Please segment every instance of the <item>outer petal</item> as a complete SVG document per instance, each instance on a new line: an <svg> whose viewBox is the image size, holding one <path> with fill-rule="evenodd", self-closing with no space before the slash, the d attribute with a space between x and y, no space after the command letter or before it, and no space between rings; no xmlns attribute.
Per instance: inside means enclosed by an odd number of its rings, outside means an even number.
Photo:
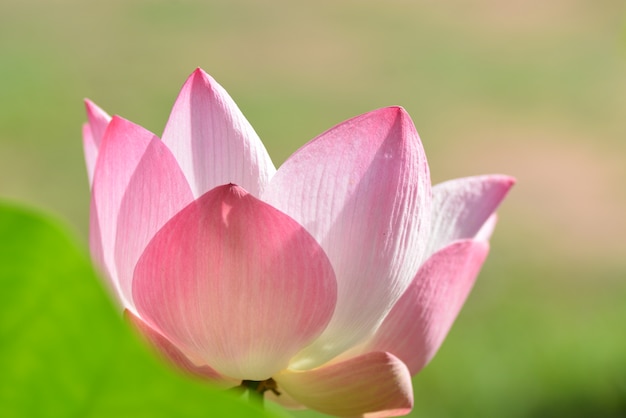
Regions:
<svg viewBox="0 0 626 418"><path fill-rule="evenodd" d="M400 358L409 368L412 376L427 364L439 348L467 297L489 250L488 243L469 240L456 242L433 254L420 269L411 285L389 314L374 336L361 351L388 351Z"/></svg>
<svg viewBox="0 0 626 418"><path fill-rule="evenodd" d="M166 222L193 200L193 195L185 177L172 154L167 148L157 137L153 136L150 142L130 179L121 202L117 222L117 231L115 245L115 259L120 289L128 303L128 308L134 311L134 305L132 299L132 281L134 268L149 241ZM123 138L116 137L111 140L123 140ZM118 145L123 148L124 143Z"/></svg>
<svg viewBox="0 0 626 418"><path fill-rule="evenodd" d="M91 128L88 123L82 125L83 147L84 155L88 177L89 185L91 187L93 180L93 175L97 158L98 152L98 148L94 140L92 135Z"/></svg>
<svg viewBox="0 0 626 418"><path fill-rule="evenodd" d="M476 234L474 237L474 240L479 241L489 242L489 241L497 223L498 217L496 213L493 213L486 221L485 223Z"/></svg>
<svg viewBox="0 0 626 418"><path fill-rule="evenodd" d="M505 197L516 181L511 177L500 175L486 175L482 176L469 177L452 180L436 185L433 189L433 214L431 236L429 245L428 256L456 240L473 238Z"/></svg>
<svg viewBox="0 0 626 418"><path fill-rule="evenodd" d="M298 371L284 370L273 377L277 382L292 398L306 406L324 413L344 417L354 416L383 417L404 415L410 412L413 406L413 395L410 375L406 365L393 355L382 352L374 352L344 361L308 371Z"/></svg>
<svg viewBox="0 0 626 418"><path fill-rule="evenodd" d="M293 410L302 410L307 408L298 402L290 396L288 393L278 386L277 390L280 395L276 395L271 391L266 391L264 395L266 399L270 400L279 404L285 408Z"/></svg>
<svg viewBox="0 0 626 418"><path fill-rule="evenodd" d="M197 69L186 81L177 99L163 134L162 139L172 151L191 185L194 195L198 196L219 185L234 183L239 185L258 197L275 171L269 156L258 136L229 95L218 83L201 69Z"/></svg>
<svg viewBox="0 0 626 418"><path fill-rule="evenodd" d="M223 377L208 365L198 365L166 338L128 310L124 311L125 316L129 321L147 340L166 360L175 365L183 371L194 376L210 380L215 383L229 387L238 385L241 382L228 380Z"/></svg>
<svg viewBox="0 0 626 418"><path fill-rule="evenodd" d="M213 189L185 208L163 227L151 242L137 264L133 284L133 296L140 316L184 351L195 355L223 375L238 379L263 380L286 367L290 358L324 329L332 314L336 300L336 283L330 262L315 240L295 221L274 208L258 200L237 186L227 185Z"/></svg>
<svg viewBox="0 0 626 418"><path fill-rule="evenodd" d="M86 98L85 103L88 119L88 123L83 125L83 143L86 163L89 181L90 187L93 180L93 175L100 145L101 145L103 135L111 119L109 115L91 101Z"/></svg>
<svg viewBox="0 0 626 418"><path fill-rule="evenodd" d="M115 246L119 213L122 201L129 183L152 140L156 138L152 133L126 120L116 116L110 122L105 132L100 148L94 176L90 215L90 244L92 256L101 269L107 274L113 288L118 292L123 306L130 306L129 300L121 292L115 260Z"/></svg>
<svg viewBox="0 0 626 418"><path fill-rule="evenodd" d="M299 354L290 367L301 369L307 369L320 365L370 335L405 290L418 270L429 232L430 203L431 194L428 167L420 140L409 116L402 108L395 107L377 110L346 121L321 135L296 152L278 171L272 180L264 199L295 218L319 241L332 262L338 280L338 301L334 317L325 332L316 342Z"/></svg>

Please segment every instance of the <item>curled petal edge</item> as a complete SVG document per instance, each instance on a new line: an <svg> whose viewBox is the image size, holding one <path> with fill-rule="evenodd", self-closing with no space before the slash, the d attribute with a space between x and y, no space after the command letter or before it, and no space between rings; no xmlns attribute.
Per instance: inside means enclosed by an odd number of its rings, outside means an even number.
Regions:
<svg viewBox="0 0 626 418"><path fill-rule="evenodd" d="M273 377L277 382L293 399L309 408L328 414L344 417L360 416L373 418L405 415L410 412L413 406L413 394L410 374L406 365L394 355L386 352L372 352L360 356L307 371L284 370Z"/></svg>

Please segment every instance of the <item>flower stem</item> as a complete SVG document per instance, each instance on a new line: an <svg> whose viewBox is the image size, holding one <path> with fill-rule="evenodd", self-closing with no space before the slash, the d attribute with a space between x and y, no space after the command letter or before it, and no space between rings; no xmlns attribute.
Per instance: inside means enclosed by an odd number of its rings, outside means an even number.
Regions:
<svg viewBox="0 0 626 418"><path fill-rule="evenodd" d="M262 407L264 406L264 391L260 390L262 381L243 380L240 385L247 389L248 393L248 398L250 402L254 402L258 404Z"/></svg>

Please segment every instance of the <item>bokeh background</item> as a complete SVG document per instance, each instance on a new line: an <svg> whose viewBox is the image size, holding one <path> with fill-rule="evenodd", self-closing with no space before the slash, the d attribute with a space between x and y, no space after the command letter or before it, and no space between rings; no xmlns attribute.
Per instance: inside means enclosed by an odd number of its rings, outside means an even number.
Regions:
<svg viewBox="0 0 626 418"><path fill-rule="evenodd" d="M499 212L500 222L492 242L492 252L475 288L444 345L430 365L414 379L416 417L626 417L626 43L626 5L620 0L433 1L387 0L246 1L116 0L101 2L74 0L0 0L0 197L40 208L62 219L80 241L86 244L89 195L82 155L80 129L85 118L82 99L88 96L111 114L120 114L160 135L180 86L196 66L207 70L229 91L264 141L276 165L311 138L344 119L383 106L401 104L411 114L426 148L434 182L461 176L497 172L516 176L519 182ZM311 412L296 412L295 417L322 416Z"/></svg>

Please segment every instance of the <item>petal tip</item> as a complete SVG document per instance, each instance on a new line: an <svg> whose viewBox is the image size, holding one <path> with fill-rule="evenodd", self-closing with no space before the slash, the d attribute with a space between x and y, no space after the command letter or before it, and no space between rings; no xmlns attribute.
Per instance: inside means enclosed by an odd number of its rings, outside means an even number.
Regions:
<svg viewBox="0 0 626 418"><path fill-rule="evenodd" d="M208 73L205 71L200 67L196 67L196 68L192 73L193 76L199 76L203 77L208 76Z"/></svg>
<svg viewBox="0 0 626 418"><path fill-rule="evenodd" d="M101 108L97 105L91 100L87 98L83 99L88 119L90 124L102 124L106 125L111 118L108 113L107 113Z"/></svg>
<svg viewBox="0 0 626 418"><path fill-rule="evenodd" d="M515 177L507 175L501 174L495 174L491 176L496 179L498 181L504 186L508 189L515 185L517 183L517 179Z"/></svg>
<svg viewBox="0 0 626 418"><path fill-rule="evenodd" d="M504 199L511 189L517 182L516 178L508 175L500 174L496 174L488 176L494 183L499 185L501 192L501 201Z"/></svg>
<svg viewBox="0 0 626 418"><path fill-rule="evenodd" d="M99 108L91 99L87 98L83 98L83 101L88 112L89 111L95 108Z"/></svg>
<svg viewBox="0 0 626 418"><path fill-rule="evenodd" d="M219 186L215 187L216 191L219 190L223 193L225 197L230 197L239 199L244 197L250 193L244 188L234 183L229 183Z"/></svg>
<svg viewBox="0 0 626 418"><path fill-rule="evenodd" d="M410 116L406 110L401 106L397 105L393 105L373 110L364 114L364 115L377 116L385 118L385 117L393 120L399 118L406 118L410 119Z"/></svg>
<svg viewBox="0 0 626 418"><path fill-rule="evenodd" d="M403 116L410 117L408 113L404 107L399 105L393 105L385 108L388 112L392 113L399 116Z"/></svg>
<svg viewBox="0 0 626 418"><path fill-rule="evenodd" d="M185 84L189 84L194 85L198 82L203 84L205 88L211 89L216 83L215 79L209 74L201 68L197 67L188 78L187 82Z"/></svg>

